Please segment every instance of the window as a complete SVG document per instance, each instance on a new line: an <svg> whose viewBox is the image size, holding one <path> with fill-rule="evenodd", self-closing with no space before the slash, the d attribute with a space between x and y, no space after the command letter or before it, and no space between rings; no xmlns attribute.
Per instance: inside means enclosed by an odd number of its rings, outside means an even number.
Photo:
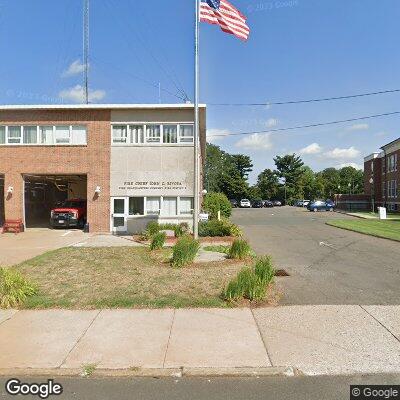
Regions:
<svg viewBox="0 0 400 400"><path fill-rule="evenodd" d="M24 126L23 129L23 143L26 144L36 144L37 142L37 126Z"/></svg>
<svg viewBox="0 0 400 400"><path fill-rule="evenodd" d="M5 144L6 140L4 139L6 138L5 135L5 126L0 126L0 144Z"/></svg>
<svg viewBox="0 0 400 400"><path fill-rule="evenodd" d="M188 197L181 197L180 200L180 214L183 215L188 215L192 214L194 206L193 199L194 198Z"/></svg>
<svg viewBox="0 0 400 400"><path fill-rule="evenodd" d="M194 126L192 125L180 125L180 142L183 143L193 143L194 141Z"/></svg>
<svg viewBox="0 0 400 400"><path fill-rule="evenodd" d="M177 198L175 197L165 197L163 198L162 211L162 215L167 216L176 216L177 214Z"/></svg>
<svg viewBox="0 0 400 400"><path fill-rule="evenodd" d="M69 144L70 142L70 127L68 126L56 126L55 131L55 143L58 144Z"/></svg>
<svg viewBox="0 0 400 400"><path fill-rule="evenodd" d="M164 125L163 128L163 143L177 143L177 125Z"/></svg>
<svg viewBox="0 0 400 400"><path fill-rule="evenodd" d="M86 145L87 143L87 136L86 127L84 126L72 126L72 144L79 145Z"/></svg>
<svg viewBox="0 0 400 400"><path fill-rule="evenodd" d="M43 144L50 145L48 144L53 144L53 127L51 126L40 126L39 129L39 133L40 143Z"/></svg>
<svg viewBox="0 0 400 400"><path fill-rule="evenodd" d="M382 197L385 198L386 196L386 186L385 182L382 182Z"/></svg>
<svg viewBox="0 0 400 400"><path fill-rule="evenodd" d="M113 143L127 143L127 127L125 126L113 126Z"/></svg>
<svg viewBox="0 0 400 400"><path fill-rule="evenodd" d="M159 215L160 211L160 197L147 197L146 200L146 213L149 215Z"/></svg>
<svg viewBox="0 0 400 400"><path fill-rule="evenodd" d="M133 144L140 144L144 143L144 129L142 125L134 125L130 126L130 142Z"/></svg>
<svg viewBox="0 0 400 400"><path fill-rule="evenodd" d="M9 126L8 129L8 143L11 144L20 144L21 142L21 127L19 126Z"/></svg>
<svg viewBox="0 0 400 400"><path fill-rule="evenodd" d="M146 128L146 138L148 143L160 143L161 139L160 131L161 133L160 125L147 125Z"/></svg>
<svg viewBox="0 0 400 400"><path fill-rule="evenodd" d="M394 156L394 158L393 165L394 163L393 167L393 170L396 171L397 171L397 154L398 153L394 154L393 158Z"/></svg>
<svg viewBox="0 0 400 400"><path fill-rule="evenodd" d="M144 215L144 197L130 197L129 200L129 215Z"/></svg>

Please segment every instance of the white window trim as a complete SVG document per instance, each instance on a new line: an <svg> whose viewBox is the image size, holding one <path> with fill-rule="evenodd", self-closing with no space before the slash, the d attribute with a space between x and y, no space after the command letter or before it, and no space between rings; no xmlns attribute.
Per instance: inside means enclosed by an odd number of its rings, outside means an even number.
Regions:
<svg viewBox="0 0 400 400"><path fill-rule="evenodd" d="M194 126L194 122L152 122L146 121L148 122L111 122L111 145L116 147L129 146L136 146L140 147L149 146L169 146L176 147L174 146L193 147L194 145L194 135L192 142L181 142L180 137L180 125L189 125ZM164 143L163 136L163 129L164 125L177 125L177 143ZM127 143L113 143L113 126L120 126L122 125L127 127ZM132 143L131 138L130 131L130 127L139 125L143 126L144 138L144 143ZM160 125L160 142L147 142L147 125Z"/></svg>
<svg viewBox="0 0 400 400"><path fill-rule="evenodd" d="M148 216L156 216L160 219L187 218L193 218L193 208L190 214L182 214L180 208L180 202L181 198L193 198L195 197L190 195L184 196L176 196L172 195L158 196L154 195L152 196L126 196L128 209L127 212L127 218L132 219L138 218L142 218ZM129 197L144 198L144 214L140 215L129 215ZM176 210L177 214L173 215L162 215L163 203L165 197L168 198L172 197L177 199L177 208ZM160 208L158 214L147 214L147 198L152 197L160 198ZM123 196L116 196L117 197L125 197ZM112 196L113 199L115 196Z"/></svg>
<svg viewBox="0 0 400 400"><path fill-rule="evenodd" d="M83 124L65 125L55 125L47 124L34 125L30 124L16 125L0 125L5 127L5 143L0 145L0 146L30 146L28 147L37 146L42 146L46 147L51 146L87 146L88 138L88 132L87 125ZM69 143L56 143L55 132L56 134L56 127L60 127L63 126L69 126L69 136L70 140ZM36 126L37 138L37 143L24 143L23 141L24 127L27 127ZM86 131L86 144L75 144L74 141L73 127L84 127ZM20 128L20 143L10 143L8 139L8 131L9 127L14 127L16 126ZM52 143L41 143L40 132L40 127L52 127Z"/></svg>

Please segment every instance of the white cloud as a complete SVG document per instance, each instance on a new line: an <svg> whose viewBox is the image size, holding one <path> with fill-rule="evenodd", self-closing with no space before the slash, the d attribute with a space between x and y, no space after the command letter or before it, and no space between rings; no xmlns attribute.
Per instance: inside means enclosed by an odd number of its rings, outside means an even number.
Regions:
<svg viewBox="0 0 400 400"><path fill-rule="evenodd" d="M343 163L338 165L337 168L342 169L340 168L346 167L350 167L348 166L355 168L355 169L359 169L363 170L364 167L356 163L352 162L348 163Z"/></svg>
<svg viewBox="0 0 400 400"><path fill-rule="evenodd" d="M322 149L322 147L317 143L313 143L299 150L298 153L304 155L318 154L321 153Z"/></svg>
<svg viewBox="0 0 400 400"><path fill-rule="evenodd" d="M377 132L374 136L379 137L386 136L387 134L387 132L385 131L381 131Z"/></svg>
<svg viewBox="0 0 400 400"><path fill-rule="evenodd" d="M369 128L369 124L365 123L357 123L359 124L355 124L347 128L348 131L355 131L368 130Z"/></svg>
<svg viewBox="0 0 400 400"><path fill-rule="evenodd" d="M327 158L341 160L352 159L356 158L360 156L360 151L355 148L352 146L353 147L345 148L336 148L332 150L325 152L324 154Z"/></svg>
<svg viewBox="0 0 400 400"><path fill-rule="evenodd" d="M84 71L85 65L82 63L81 63L79 59L77 59L69 66L67 70L63 72L62 77L68 77L76 75L81 73Z"/></svg>
<svg viewBox="0 0 400 400"><path fill-rule="evenodd" d="M257 133L244 137L238 141L235 145L235 147L237 147L249 150L267 150L272 148L272 144L271 139L269 134L260 134Z"/></svg>
<svg viewBox="0 0 400 400"><path fill-rule="evenodd" d="M265 123L265 125L267 128L271 128L277 126L278 124L278 120L274 118L269 118Z"/></svg>
<svg viewBox="0 0 400 400"><path fill-rule="evenodd" d="M225 136L227 136L231 133L229 130L225 129L207 129L207 142L210 143L214 143L217 141L224 139Z"/></svg>
<svg viewBox="0 0 400 400"><path fill-rule="evenodd" d="M82 103L85 101L85 97L84 88L80 85L73 86L74 87L60 91L59 96L62 100L66 101L70 101L76 103ZM103 90L89 90L89 101L94 102L102 100L106 96L106 92Z"/></svg>

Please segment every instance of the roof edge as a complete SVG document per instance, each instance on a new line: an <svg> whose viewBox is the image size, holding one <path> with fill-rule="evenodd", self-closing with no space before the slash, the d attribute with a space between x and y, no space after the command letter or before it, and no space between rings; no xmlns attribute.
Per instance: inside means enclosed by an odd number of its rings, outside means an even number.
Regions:
<svg viewBox="0 0 400 400"><path fill-rule="evenodd" d="M181 104L177 103L176 104L172 103L173 104L53 104L49 105L44 104L20 105L0 105L0 111L13 110L82 110L86 109L99 110L109 110L150 109L190 109L194 108L194 104L190 103ZM206 104L199 104L199 108L206 108Z"/></svg>

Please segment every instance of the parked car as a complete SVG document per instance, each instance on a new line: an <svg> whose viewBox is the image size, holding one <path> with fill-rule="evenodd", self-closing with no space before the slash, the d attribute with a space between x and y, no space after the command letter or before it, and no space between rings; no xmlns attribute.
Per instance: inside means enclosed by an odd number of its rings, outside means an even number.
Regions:
<svg viewBox="0 0 400 400"><path fill-rule="evenodd" d="M276 199L273 203L274 206L277 207L281 207L282 205L281 201L277 200Z"/></svg>
<svg viewBox="0 0 400 400"><path fill-rule="evenodd" d="M311 201L309 200L303 200L303 207L307 208Z"/></svg>
<svg viewBox="0 0 400 400"><path fill-rule="evenodd" d="M273 202L269 200L265 200L264 203L264 207L269 208L274 207L274 206Z"/></svg>
<svg viewBox="0 0 400 400"><path fill-rule="evenodd" d="M243 208L251 208L251 204L249 200L247 199L242 199L240 202L240 207Z"/></svg>
<svg viewBox="0 0 400 400"><path fill-rule="evenodd" d="M335 202L333 200L329 199L327 199L326 202L329 207L335 208L336 206Z"/></svg>
<svg viewBox="0 0 400 400"><path fill-rule="evenodd" d="M231 205L233 208L237 208L239 207L239 203L238 201L234 199L230 199L229 202L230 200Z"/></svg>
<svg viewBox="0 0 400 400"><path fill-rule="evenodd" d="M331 211L331 213L334 209L334 204L330 203L326 203L328 202L321 200L317 200L309 203L308 207L307 207L309 211L317 212L318 211Z"/></svg>
<svg viewBox="0 0 400 400"><path fill-rule="evenodd" d="M303 207L304 205L304 201L302 200L297 200L294 204L295 207Z"/></svg>
<svg viewBox="0 0 400 400"><path fill-rule="evenodd" d="M87 214L87 201L84 199L70 199L65 201L59 206L57 206L51 210L50 221L50 226L54 228L55 227L74 227L83 228L86 222Z"/></svg>
<svg viewBox="0 0 400 400"><path fill-rule="evenodd" d="M255 208L263 208L264 205L263 204L262 200L255 200L254 202L253 200L252 207Z"/></svg>

